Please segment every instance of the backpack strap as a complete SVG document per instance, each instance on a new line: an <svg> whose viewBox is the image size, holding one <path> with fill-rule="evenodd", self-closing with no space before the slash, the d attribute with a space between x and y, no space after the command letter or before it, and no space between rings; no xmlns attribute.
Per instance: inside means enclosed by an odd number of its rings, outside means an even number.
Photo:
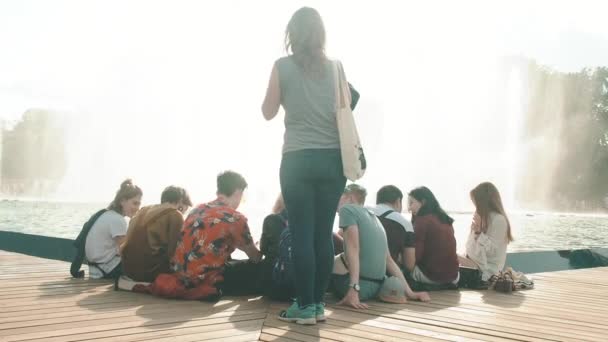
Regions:
<svg viewBox="0 0 608 342"><path fill-rule="evenodd" d="M108 273L103 270L100 266L100 264L91 262L87 262L88 265L97 268L102 274L104 279L108 277ZM85 272L81 271L79 271L83 273Z"/></svg>
<svg viewBox="0 0 608 342"><path fill-rule="evenodd" d="M73 244L76 248L76 254L71 264L70 271L71 275L75 278L84 278L84 271L80 270L85 257L85 249L86 239L92 227L99 217L107 211L107 209L102 209L94 214L83 226L81 231L76 239Z"/></svg>
<svg viewBox="0 0 608 342"><path fill-rule="evenodd" d="M393 210L389 210L387 211L381 215L377 216L380 218L385 218L392 213L396 211Z"/></svg>

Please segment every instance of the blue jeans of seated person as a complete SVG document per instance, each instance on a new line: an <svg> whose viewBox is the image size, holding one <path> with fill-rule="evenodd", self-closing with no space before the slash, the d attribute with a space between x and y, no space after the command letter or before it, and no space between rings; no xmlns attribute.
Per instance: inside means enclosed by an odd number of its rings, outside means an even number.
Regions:
<svg viewBox="0 0 608 342"><path fill-rule="evenodd" d="M293 248L292 246L297 300L300 307L322 302L328 286L333 267L334 254L333 250L332 233L333 225L339 200L344 190L346 179L343 172L340 150L332 149L309 149L285 153L282 159L280 171L280 177L281 189L287 211L289 226L292 234Z"/></svg>

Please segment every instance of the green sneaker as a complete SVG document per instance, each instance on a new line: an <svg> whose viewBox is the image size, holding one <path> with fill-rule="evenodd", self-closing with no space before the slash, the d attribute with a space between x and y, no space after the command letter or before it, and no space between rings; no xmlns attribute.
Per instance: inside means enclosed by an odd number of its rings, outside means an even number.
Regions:
<svg viewBox="0 0 608 342"><path fill-rule="evenodd" d="M325 310L324 311L325 305L324 303L316 303L315 306L316 315L315 316L317 322L322 322L326 321Z"/></svg>
<svg viewBox="0 0 608 342"><path fill-rule="evenodd" d="M278 318L279 320L289 322L294 322L298 324L307 325L312 325L316 324L316 306L312 304L301 308L298 306L297 302L294 301L292 305L286 310L281 311Z"/></svg>

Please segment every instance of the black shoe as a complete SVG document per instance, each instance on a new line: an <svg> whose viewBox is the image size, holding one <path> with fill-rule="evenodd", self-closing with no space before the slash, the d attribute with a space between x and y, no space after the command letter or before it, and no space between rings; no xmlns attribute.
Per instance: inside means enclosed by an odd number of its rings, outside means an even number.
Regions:
<svg viewBox="0 0 608 342"><path fill-rule="evenodd" d="M213 295L210 295L204 298L200 299L201 302L216 303L220 300L222 296L222 292L221 289L218 289L218 293Z"/></svg>

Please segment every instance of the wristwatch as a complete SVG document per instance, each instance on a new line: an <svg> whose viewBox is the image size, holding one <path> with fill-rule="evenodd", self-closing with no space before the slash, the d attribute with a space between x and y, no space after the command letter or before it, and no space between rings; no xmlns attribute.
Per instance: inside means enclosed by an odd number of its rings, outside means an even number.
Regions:
<svg viewBox="0 0 608 342"><path fill-rule="evenodd" d="M354 289L356 292L360 292L360 288L359 284L355 283L356 284L349 284L349 287Z"/></svg>

